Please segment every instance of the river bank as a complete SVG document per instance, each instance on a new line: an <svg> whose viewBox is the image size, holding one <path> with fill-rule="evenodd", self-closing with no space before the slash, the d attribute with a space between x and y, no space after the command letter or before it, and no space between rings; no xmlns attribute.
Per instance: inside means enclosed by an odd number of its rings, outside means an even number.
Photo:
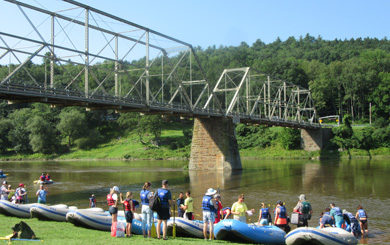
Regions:
<svg viewBox="0 0 390 245"><path fill-rule="evenodd" d="M46 244L67 244L71 245L76 244L122 244L125 242L135 243L152 244L198 244L203 241L200 239L178 237L175 239L170 239L167 241L163 241L155 239L146 239L139 235L134 235L130 238L115 238L111 237L109 232L89 229L77 227L70 223L49 221L41 221L37 219L23 219L1 215L0 216L0 236L5 236L11 234L13 226L21 221L26 222L33 230L38 238L42 240ZM226 244L229 242L221 241L217 241L209 242L208 240L207 244ZM19 241L16 243L21 245L25 244L31 244L31 241Z"/></svg>
<svg viewBox="0 0 390 245"><path fill-rule="evenodd" d="M106 143L101 144L94 148L83 150L74 146L67 152L60 154L44 154L40 153L26 154L16 154L13 152L9 152L0 156L0 161L23 161L27 160L31 161L38 160L70 161L89 160L189 160L191 148L190 140L184 136L182 129L167 129L162 131L159 147L151 143L141 143L137 135L130 133L130 134L112 139ZM348 155L346 152L334 150L308 152L300 149L296 150L286 150L277 141L266 147L251 147L240 150L241 159L339 159L347 159ZM390 148L381 147L381 148L372 149L370 152L373 158L385 158L390 157ZM360 149L351 149L352 158L369 158L367 151ZM147 142L153 137L150 136L143 139ZM276 132L280 128L271 128Z"/></svg>

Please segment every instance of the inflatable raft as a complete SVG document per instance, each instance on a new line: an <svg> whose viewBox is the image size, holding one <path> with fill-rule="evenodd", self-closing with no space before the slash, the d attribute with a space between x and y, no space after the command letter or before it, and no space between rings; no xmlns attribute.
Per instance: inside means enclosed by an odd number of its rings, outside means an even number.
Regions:
<svg viewBox="0 0 390 245"><path fill-rule="evenodd" d="M176 236L185 237L203 238L203 221L197 220L190 220L178 217L179 218L175 218L176 230ZM172 218L167 221L168 230L168 235L172 234L173 224L173 218Z"/></svg>
<svg viewBox="0 0 390 245"><path fill-rule="evenodd" d="M285 236L287 245L301 245L305 244L326 245L353 245L358 243L357 239L349 232L340 228L336 228L332 227L320 229L316 228L306 227L302 227L294 230L290 232Z"/></svg>
<svg viewBox="0 0 390 245"><path fill-rule="evenodd" d="M243 242L265 244L285 244L285 237L284 239L286 233L282 230L275 226L260 226L249 224L244 223L236 220L230 219L223 220L214 226L214 231L215 239L236 242Z"/></svg>
<svg viewBox="0 0 390 245"><path fill-rule="evenodd" d="M69 206L63 204L59 204L57 205L49 206L45 205L33 206L30 210L31 217L35 217L41 220L52 220L56 221L65 222L66 220L66 214L71 210L75 210L78 208L74 206L67 207ZM103 209L99 208L92 208L90 209L85 209L90 211L91 212L103 212Z"/></svg>
<svg viewBox="0 0 390 245"><path fill-rule="evenodd" d="M13 216L21 218L29 218L31 217L30 212L30 210L33 206L42 205L37 203L27 204L17 204L10 202L6 200L0 200L0 213L2 213L6 215Z"/></svg>
<svg viewBox="0 0 390 245"><path fill-rule="evenodd" d="M47 180L43 181L39 180L36 180L32 182L35 184L43 184L41 185L50 184L54 184L54 181L52 180Z"/></svg>
<svg viewBox="0 0 390 245"><path fill-rule="evenodd" d="M70 210L66 215L66 220L71 223L77 226L81 226L93 229L107 231L111 230L112 219L111 215L105 212L93 212L86 210ZM133 219L132 226L132 233L139 235L143 234L142 233L142 222L137 219ZM118 222L126 223L125 217L118 214Z"/></svg>
<svg viewBox="0 0 390 245"><path fill-rule="evenodd" d="M1 179L7 178L7 174L1 174L0 176L0 180Z"/></svg>

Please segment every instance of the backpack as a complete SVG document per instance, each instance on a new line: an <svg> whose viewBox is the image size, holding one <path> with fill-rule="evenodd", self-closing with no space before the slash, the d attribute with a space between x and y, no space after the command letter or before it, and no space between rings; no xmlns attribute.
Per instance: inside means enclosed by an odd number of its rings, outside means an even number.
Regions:
<svg viewBox="0 0 390 245"><path fill-rule="evenodd" d="M161 201L157 191L156 191L153 196L152 195L149 199L149 206L152 211L158 212L160 210L161 206Z"/></svg>
<svg viewBox="0 0 390 245"><path fill-rule="evenodd" d="M302 214L309 214L311 207L310 203L306 201L304 202L302 202Z"/></svg>

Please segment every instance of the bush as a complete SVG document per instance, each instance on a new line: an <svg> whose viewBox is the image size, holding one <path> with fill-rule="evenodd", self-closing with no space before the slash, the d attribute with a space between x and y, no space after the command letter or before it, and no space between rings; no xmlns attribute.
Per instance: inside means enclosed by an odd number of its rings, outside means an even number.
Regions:
<svg viewBox="0 0 390 245"><path fill-rule="evenodd" d="M295 149L299 149L300 147L300 143L301 137L300 132L298 129L288 128L283 128L279 134L278 138L280 141L282 147L287 150Z"/></svg>
<svg viewBox="0 0 390 245"><path fill-rule="evenodd" d="M264 148L271 145L271 143L275 138L275 134L270 131L268 127L263 125L253 126L248 126L244 124L239 124L236 128L236 133L237 141L239 148L240 149L244 149L252 147L259 147Z"/></svg>
<svg viewBox="0 0 390 245"><path fill-rule="evenodd" d="M76 140L75 139L75 143L78 149L87 150L88 150L95 147L99 144L101 140L101 136L97 130L95 129L94 129L89 132L87 137L83 137Z"/></svg>

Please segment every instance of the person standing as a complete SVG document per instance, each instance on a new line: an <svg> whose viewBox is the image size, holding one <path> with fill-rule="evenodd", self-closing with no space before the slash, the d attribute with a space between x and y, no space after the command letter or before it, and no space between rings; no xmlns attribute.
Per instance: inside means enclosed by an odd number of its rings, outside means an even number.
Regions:
<svg viewBox="0 0 390 245"><path fill-rule="evenodd" d="M36 195L38 198L38 203L45 204L46 204L48 192L46 187L42 185L40 185L40 187L38 191L37 190Z"/></svg>
<svg viewBox="0 0 390 245"><path fill-rule="evenodd" d="M162 183L162 188L157 189L157 193L160 199L161 207L157 213L157 221L158 219L157 226L157 236L159 240L161 235L160 233L161 229L161 223L163 223L163 239L167 241L167 221L170 217L170 207L173 203L172 202L172 198L170 190L168 190L168 180L163 180Z"/></svg>
<svg viewBox="0 0 390 245"><path fill-rule="evenodd" d="M311 205L306 199L305 195L303 194L302 193L299 197L299 200L293 211L299 213L299 221L297 226L299 227L306 226L307 228L308 224L308 220L312 219L311 218L312 213L312 209Z"/></svg>
<svg viewBox="0 0 390 245"><path fill-rule="evenodd" d="M150 190L151 186L151 182L145 182L143 187L140 193L141 204L142 206L141 210L142 216L142 227L143 235L146 239L146 234L147 232L147 237L151 238L151 228L153 224L152 220L153 218L153 213L149 206L149 200L152 195L152 193Z"/></svg>
<svg viewBox="0 0 390 245"><path fill-rule="evenodd" d="M265 226L272 222L271 216L269 210L264 203L261 203L261 208L259 212L259 217L258 222L260 226Z"/></svg>
<svg viewBox="0 0 390 245"><path fill-rule="evenodd" d="M8 200L8 196L10 192L7 185L8 184L7 181L3 181L2 184L0 191L0 200Z"/></svg>
<svg viewBox="0 0 390 245"><path fill-rule="evenodd" d="M210 237L209 235L209 240L213 240L215 215L215 210L217 210L217 205L215 199L212 197L218 192L212 188L209 188L205 194L202 200L203 220L204 224L203 225L203 231L204 239L207 240L207 228L209 224L209 231Z"/></svg>
<svg viewBox="0 0 390 245"><path fill-rule="evenodd" d="M335 206L335 204L333 203L331 203L330 206L331 209L330 214L333 218L335 222L336 227L341 228L342 228L343 224L344 224L344 220L342 212L340 208Z"/></svg>
<svg viewBox="0 0 390 245"><path fill-rule="evenodd" d="M289 227L287 223L287 211L282 201L278 201L277 204L275 211L275 219L274 224L281 229L282 229L287 233L290 231Z"/></svg>
<svg viewBox="0 0 390 245"><path fill-rule="evenodd" d="M176 202L178 209L178 217L179 217L183 218L184 214L184 210L181 208L184 204L184 196L183 192L180 192L179 195L178 200L177 198Z"/></svg>
<svg viewBox="0 0 390 245"><path fill-rule="evenodd" d="M96 207L96 199L94 194L93 193L89 199L89 207L92 208Z"/></svg>
<svg viewBox="0 0 390 245"><path fill-rule="evenodd" d="M233 214L233 219L246 223L246 214L251 215L254 213L254 209L253 209L249 211L248 210L247 206L244 201L245 199L245 198L244 194L240 194L238 198L238 201L233 204L231 208L231 214Z"/></svg>
<svg viewBox="0 0 390 245"><path fill-rule="evenodd" d="M26 203L27 192L25 188L24 189L25 185L22 183L20 183L18 188L15 191L16 203L20 204L25 203Z"/></svg>
<svg viewBox="0 0 390 245"><path fill-rule="evenodd" d="M217 209L215 213L215 219L214 224L215 224L219 223L223 216L223 210L222 212L223 206L221 201L221 197L220 194L215 194L214 197L217 207Z"/></svg>
<svg viewBox="0 0 390 245"><path fill-rule="evenodd" d="M118 198L119 188L116 186L114 186L111 190L110 188L110 192L107 196L107 203L109 207L109 212L112 217L112 224L114 224L114 222L117 222L118 206Z"/></svg>
<svg viewBox="0 0 390 245"><path fill-rule="evenodd" d="M126 194L126 198L127 199L123 200L123 196L121 192L120 195L120 200L124 207L126 223L126 235L127 237L131 237L132 223L134 215L133 212L135 211L134 206L134 204L132 198L132 192L127 192Z"/></svg>
<svg viewBox="0 0 390 245"><path fill-rule="evenodd" d="M368 233L368 217L366 212L360 204L357 208L357 211L355 216L359 221L362 234L363 239L364 238L366 233L366 229Z"/></svg>
<svg viewBox="0 0 390 245"><path fill-rule="evenodd" d="M191 196L191 192L188 190L186 193L186 199L184 200L184 204L182 208L185 212L185 215L188 220L192 220L193 218L193 200Z"/></svg>

